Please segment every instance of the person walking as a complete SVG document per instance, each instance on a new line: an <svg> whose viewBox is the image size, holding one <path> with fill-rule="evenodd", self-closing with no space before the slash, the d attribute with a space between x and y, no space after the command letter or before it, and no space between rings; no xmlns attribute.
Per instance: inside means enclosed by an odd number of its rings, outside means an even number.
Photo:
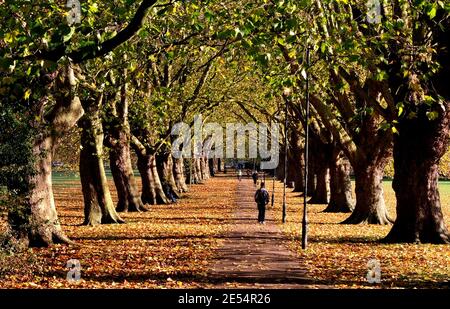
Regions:
<svg viewBox="0 0 450 309"><path fill-rule="evenodd" d="M258 177L259 179L258 174L258 173L256 170L254 172L253 170L252 177L255 187L257 185Z"/></svg>
<svg viewBox="0 0 450 309"><path fill-rule="evenodd" d="M241 181L242 177L242 171L240 168L238 171L238 180Z"/></svg>
<svg viewBox="0 0 450 309"><path fill-rule="evenodd" d="M255 202L257 203L258 213L258 223L261 224L265 224L265 214L266 206L269 202L269 194L265 187L265 183L263 182L262 181L260 189L258 189L255 193Z"/></svg>

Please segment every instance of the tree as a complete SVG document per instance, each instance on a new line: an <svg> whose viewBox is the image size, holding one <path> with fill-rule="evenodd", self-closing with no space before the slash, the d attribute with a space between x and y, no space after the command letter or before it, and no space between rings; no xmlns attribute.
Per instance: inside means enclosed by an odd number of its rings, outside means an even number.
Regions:
<svg viewBox="0 0 450 309"><path fill-rule="evenodd" d="M378 31L386 33L388 47L385 51L386 59L390 59L390 64L387 68L388 79L392 95L397 103L398 113L398 133L394 139L394 174L393 186L397 200L397 219L385 240L393 242L411 242L450 243L450 235L443 217L438 188L438 168L440 160L447 150L450 133L450 91L445 81L450 77L450 64L449 60L450 36L449 27L450 7L448 3L429 1L414 2L394 1L390 6L386 6L385 19Z"/></svg>
<svg viewBox="0 0 450 309"><path fill-rule="evenodd" d="M33 155L36 159L33 164L34 172L22 180L28 189L21 197L27 211L30 224L27 228L28 232L20 235L30 240L30 246L48 246L55 242L70 242L60 227L53 197L51 178L51 169L52 155L57 144L58 138L74 125L83 114L83 110L77 91L77 85L83 74L77 64L106 54L133 36L139 29L149 10L157 1L141 1L139 6L125 10L126 14L134 12L127 26L114 33L108 32L109 37L100 42L90 41L96 34L93 28L94 15L97 7L95 3L90 3L83 25L70 27L63 22L65 10L58 2L51 1L44 4L36 4L28 2L5 1L0 7L2 31L1 66L6 75L2 80L2 89L7 81L10 86L7 91L15 96L11 101L26 101L30 115L34 120L35 135L32 144ZM16 87L19 91L11 90Z"/></svg>

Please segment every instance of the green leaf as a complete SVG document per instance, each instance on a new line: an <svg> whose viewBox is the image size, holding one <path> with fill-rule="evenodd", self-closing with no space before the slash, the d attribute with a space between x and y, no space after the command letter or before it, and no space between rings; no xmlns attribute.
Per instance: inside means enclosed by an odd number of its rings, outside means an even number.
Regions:
<svg viewBox="0 0 450 309"><path fill-rule="evenodd" d="M70 27L70 32L67 34L63 36L63 42L66 42L70 40L75 32L75 27Z"/></svg>
<svg viewBox="0 0 450 309"><path fill-rule="evenodd" d="M430 111L432 112L427 112L426 114L429 120L431 121L437 119L439 117L439 113L436 111Z"/></svg>
<svg viewBox="0 0 450 309"><path fill-rule="evenodd" d="M90 4L89 7L88 11L91 13L97 13L99 11L97 3L92 3L94 4Z"/></svg>
<svg viewBox="0 0 450 309"><path fill-rule="evenodd" d="M430 9L427 14L428 15L430 19L434 19L435 16L436 18L437 11L437 7L435 2Z"/></svg>

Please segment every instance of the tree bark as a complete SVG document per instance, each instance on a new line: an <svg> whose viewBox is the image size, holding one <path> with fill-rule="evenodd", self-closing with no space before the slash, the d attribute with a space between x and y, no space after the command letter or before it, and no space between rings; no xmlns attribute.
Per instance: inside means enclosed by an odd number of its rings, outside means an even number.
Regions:
<svg viewBox="0 0 450 309"><path fill-rule="evenodd" d="M55 105L52 110L45 115L43 113L44 109L38 107L47 100L43 97L36 105L36 116L46 122L36 124L37 135L33 142L32 151L34 155L34 173L25 179L28 192L23 198L24 214L20 215L10 213L9 221L12 227L23 240L31 247L38 247L49 246L55 243L72 243L62 230L57 214L52 187L52 158L59 138L75 125L84 112L79 98L73 94L76 83L72 66L62 69L56 74L57 78L56 87L58 91L55 95ZM43 88L47 88L46 84Z"/></svg>
<svg viewBox="0 0 450 309"><path fill-rule="evenodd" d="M201 172L202 180L206 180L210 178L209 168L208 163L208 161L206 157L201 157L200 159L199 157L200 163L200 168Z"/></svg>
<svg viewBox="0 0 450 309"><path fill-rule="evenodd" d="M178 188L174 177L173 170L174 169L172 156L170 152L164 152L164 153L156 155L156 161L158 173L161 177L163 184L163 188L167 185L167 189L171 191L170 192L175 198L179 198L178 192Z"/></svg>
<svg viewBox="0 0 450 309"><path fill-rule="evenodd" d="M390 232L385 239L389 242L428 243L450 243L450 235L443 217L438 186L438 167L440 159L445 153L448 146L450 131L450 102L446 102L446 111L442 112L439 118L433 121L428 120L424 110L414 119L403 119L398 126L400 134L394 137L394 167L395 173L392 185L396 195L397 202L396 206L397 212L397 218Z"/></svg>
<svg viewBox="0 0 450 309"><path fill-rule="evenodd" d="M314 204L328 204L329 186L329 170L327 166L326 161L324 161L320 164L316 164L316 187L313 193L311 199L307 203Z"/></svg>
<svg viewBox="0 0 450 309"><path fill-rule="evenodd" d="M334 150L333 158L330 162L330 200L328 206L323 212L340 213L348 213L353 211L354 207L352 197L352 189L350 175L350 171L351 167L348 161L340 150Z"/></svg>
<svg viewBox="0 0 450 309"><path fill-rule="evenodd" d="M55 205L52 187L52 154L54 147L54 142L53 138L49 136L45 136L36 140L34 144L33 151L37 159L35 163L36 174L28 179L28 184L30 189L25 202L29 207L30 211L30 219L28 225L28 238L30 247L39 247L48 246L54 243L70 243L70 241L63 231L60 225Z"/></svg>
<svg viewBox="0 0 450 309"><path fill-rule="evenodd" d="M126 80L128 72L125 68L122 72L122 84L120 88L120 100L114 100L110 110L111 114L105 119L107 137L105 140L110 148L109 156L110 162L110 166L118 196L118 202L115 210L122 212L136 212L149 210L145 208L140 196L135 180L132 166L130 150L130 142L131 138L130 127L128 119L127 81Z"/></svg>
<svg viewBox="0 0 450 309"><path fill-rule="evenodd" d="M329 164L332 159L332 147L329 143L324 143L320 138L318 134L312 133L312 137L310 141L311 150L310 155L310 159L312 162L312 174L316 176L315 188L311 193L312 196L308 203L313 204L328 204L329 186ZM313 160L311 160L311 156L315 156Z"/></svg>
<svg viewBox="0 0 450 309"><path fill-rule="evenodd" d="M224 163L223 159L219 158L217 159L218 161L217 165L218 165L217 171L219 172L223 172L224 170Z"/></svg>
<svg viewBox="0 0 450 309"><path fill-rule="evenodd" d="M161 204L168 204L169 202L164 192L157 172L156 161L154 155L144 154L136 152L138 159L137 165L141 176L142 184L142 193L141 198L143 203L152 205Z"/></svg>
<svg viewBox="0 0 450 309"><path fill-rule="evenodd" d="M294 181L294 192L304 192L304 175L303 171L304 167L304 155L303 146L301 142L299 134L297 130L291 130L291 150L288 157L288 161L289 171L288 175L289 177L289 181Z"/></svg>
<svg viewBox="0 0 450 309"><path fill-rule="evenodd" d="M384 167L386 163L386 159L382 162L371 162L371 164L363 164L354 166L356 191L356 204L353 213L342 224L358 224L362 223L387 225L393 222L391 218L388 215L385 204L383 194L383 186L382 182L383 178Z"/></svg>
<svg viewBox="0 0 450 309"><path fill-rule="evenodd" d="M184 159L182 158L174 158L173 168L173 172L178 192L186 192L188 191L188 187L186 183L186 179L184 169Z"/></svg>
<svg viewBox="0 0 450 309"><path fill-rule="evenodd" d="M316 180L315 165L314 160L310 155L309 160L309 165L308 163L309 168L309 171L308 176L307 183L308 189L307 187L308 196L312 196L315 194L316 186Z"/></svg>
<svg viewBox="0 0 450 309"><path fill-rule="evenodd" d="M110 149L109 157L110 159L110 166L116 188L118 195L118 202L116 208L117 211L122 212L132 212L147 211L141 199L135 179L131 161L130 152L129 141L126 137L126 132L118 132L118 137L115 141Z"/></svg>
<svg viewBox="0 0 450 309"><path fill-rule="evenodd" d="M80 165L79 165L83 196L84 198L84 208L85 218L83 224L93 226L100 224L121 223L125 223L116 212L109 189L103 162L103 139L104 137L98 107L99 102L96 103L86 108L87 112L80 120L79 124L82 129L81 140ZM101 97L98 101L102 101Z"/></svg>
<svg viewBox="0 0 450 309"><path fill-rule="evenodd" d="M193 166L192 165L193 178L193 182L194 184L198 184L202 182L201 174L200 159L198 158L194 158L192 162Z"/></svg>

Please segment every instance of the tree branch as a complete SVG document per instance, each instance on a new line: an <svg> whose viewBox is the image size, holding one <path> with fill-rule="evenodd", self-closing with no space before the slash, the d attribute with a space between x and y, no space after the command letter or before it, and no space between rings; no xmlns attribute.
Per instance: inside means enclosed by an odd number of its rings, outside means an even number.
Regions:
<svg viewBox="0 0 450 309"><path fill-rule="evenodd" d="M110 39L109 39L98 45L90 45L71 52L66 55L65 46L60 46L55 49L48 51L39 51L34 54L24 58L24 59L35 60L44 60L57 61L63 57L66 56L70 57L74 63L80 63L87 60L103 56L131 38L142 26L149 10L158 0L143 0L137 9L135 14L126 27Z"/></svg>

